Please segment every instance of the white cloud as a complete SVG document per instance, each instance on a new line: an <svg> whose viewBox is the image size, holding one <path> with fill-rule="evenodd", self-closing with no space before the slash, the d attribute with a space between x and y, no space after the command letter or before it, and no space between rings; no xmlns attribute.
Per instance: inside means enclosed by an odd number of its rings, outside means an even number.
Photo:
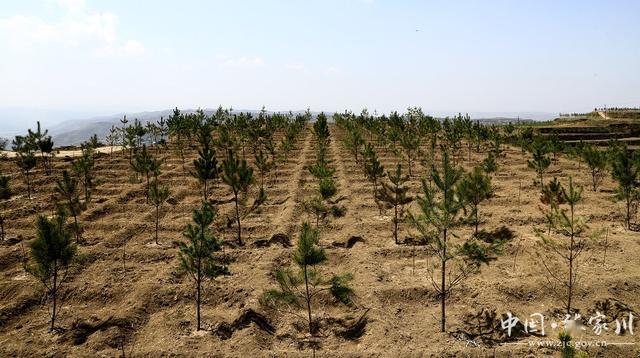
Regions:
<svg viewBox="0 0 640 358"><path fill-rule="evenodd" d="M46 21L41 18L33 16L16 15L0 19L0 46L4 39L10 47L17 50L34 48L43 46L56 47L62 46L67 47L79 47L84 46L95 49L94 53L119 53L131 55L138 55L144 52L144 47L138 42L133 40L123 41L118 39L118 16L110 12L95 12L87 10L83 0L50 0L65 12L58 20Z"/></svg>
<svg viewBox="0 0 640 358"><path fill-rule="evenodd" d="M133 40L129 40L122 44L112 44L110 43L96 49L93 54L99 57L140 57L146 53L146 48L140 42Z"/></svg>
<svg viewBox="0 0 640 358"><path fill-rule="evenodd" d="M144 46L140 43L138 41L132 40L128 40L123 47L123 51L127 54L129 55L138 56L144 54L146 50Z"/></svg>
<svg viewBox="0 0 640 358"><path fill-rule="evenodd" d="M221 65L225 67L242 68L255 68L264 67L265 63L261 57L247 57L243 56L238 58L223 58Z"/></svg>
<svg viewBox="0 0 640 358"><path fill-rule="evenodd" d="M297 63L288 63L284 65L285 69L292 71L301 72L306 72L306 67L303 65L305 64Z"/></svg>
<svg viewBox="0 0 640 358"><path fill-rule="evenodd" d="M83 0L48 0L56 5L63 8L69 12L72 13L78 13L84 10L85 8L85 1Z"/></svg>
<svg viewBox="0 0 640 358"><path fill-rule="evenodd" d="M325 69L325 74L328 75L332 75L341 74L342 72L339 68L332 66L330 66Z"/></svg>

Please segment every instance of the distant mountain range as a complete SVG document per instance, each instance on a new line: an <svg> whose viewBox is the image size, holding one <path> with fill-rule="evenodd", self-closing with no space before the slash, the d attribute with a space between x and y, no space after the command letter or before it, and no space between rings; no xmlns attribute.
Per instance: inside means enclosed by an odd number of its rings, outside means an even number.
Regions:
<svg viewBox="0 0 640 358"><path fill-rule="evenodd" d="M120 127L121 125L120 120L126 115L130 123L135 119L139 120L143 125L149 122L156 122L162 117L167 118L173 114L173 109L166 110L134 113L123 113L106 116L101 116L83 119L65 121L48 129L49 133L52 137L56 146L77 145L85 141L95 133L99 139L104 140L108 134L113 125ZM260 112L259 110L233 110L232 114L242 112L256 114ZM205 115L213 115L218 109L204 109ZM197 110L191 109L181 110L181 113L193 113ZM305 111L292 111L293 114L303 113ZM313 115L321 112L312 112ZM266 111L270 114L276 112Z"/></svg>
<svg viewBox="0 0 640 358"><path fill-rule="evenodd" d="M172 109L132 113L120 113L111 115L88 117L83 119L59 120L65 115L71 115L64 112L57 113L43 119L43 127L49 130L56 146L77 145L86 140L95 133L102 141L109 133L110 129L113 125L120 126L120 120L126 115L130 121L137 119L143 123L154 122L163 117L168 117L173 113ZM553 119L555 114L543 112L480 112L476 113L469 113L472 119L485 123L491 123L502 124L510 122ZM35 120L32 125L30 120L25 120L27 116L18 116L16 121L3 119L0 122L0 136L11 137L26 132L27 127L35 128ZM433 114L440 118L455 115L455 113L442 112ZM257 114L260 110L233 110L234 113L246 112ZM207 116L215 113L216 109L204 109ZM182 113L194 113L194 109L181 110ZM8 118L7 113L0 112L3 118ZM291 111L295 114L302 113L305 111ZM324 112L330 116L334 112ZM321 112L311 112L315 115ZM267 113L276 113L270 111Z"/></svg>

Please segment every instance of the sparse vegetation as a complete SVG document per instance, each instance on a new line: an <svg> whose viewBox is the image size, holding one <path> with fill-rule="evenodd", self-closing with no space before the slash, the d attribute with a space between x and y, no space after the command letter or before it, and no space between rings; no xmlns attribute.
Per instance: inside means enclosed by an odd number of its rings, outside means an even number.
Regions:
<svg viewBox="0 0 640 358"><path fill-rule="evenodd" d="M528 167L535 170L538 175L538 185L542 188L544 185L543 175L550 165L551 163L551 159L547 157L546 143L540 139L536 139L531 143L530 150L532 154L532 159L527 161Z"/></svg>
<svg viewBox="0 0 640 358"><path fill-rule="evenodd" d="M305 222L299 236L295 252L292 258L299 270L295 271L291 269L281 269L276 272L275 277L279 288L267 290L261 298L261 303L267 306L287 312L295 312L294 309L306 309L308 330L309 335L315 335L319 328L317 322L313 317L313 302L316 297L324 292L328 292L338 301L348 305L352 303L353 289L348 285L352 278L352 274L336 275L329 278L323 277L318 268L327 259L324 250L318 246L319 242L319 232Z"/></svg>
<svg viewBox="0 0 640 358"><path fill-rule="evenodd" d="M30 201L32 192L31 172L35 167L37 163L33 151L35 145L29 137L16 136L13 142L13 149L16 153L16 163L25 179L27 187L27 196Z"/></svg>
<svg viewBox="0 0 640 358"><path fill-rule="evenodd" d="M553 131L516 125L485 125L463 114L440 120L424 114L420 108L409 108L406 113L344 112L333 115L334 124L322 113L241 112L221 108L217 110L175 111L166 121L124 120L121 130L114 125L105 139L93 135L80 147L56 148L51 154L41 153L37 138L49 135L44 130L14 139L16 151L0 159L0 250L8 273L20 265L35 274L37 263L27 250L40 238L27 223L44 214L48 235L64 236L72 259L58 260L59 271L55 291L51 275L43 296L31 289L23 275L6 274L6 291L18 294L0 309L0 326L7 337L40 336L34 329L55 328L57 352L91 355L99 345L107 355L134 343L128 337L148 339L151 332L167 342L193 328L191 342L204 342L201 336L206 330L219 338L221 346L236 345L240 337L276 334L269 349L287 355L292 343L298 349L326 349L339 355L365 335L386 345L379 332L399 342L419 331L432 335L414 346L438 343L437 329L482 345L522 339L522 324L513 327L519 334L508 339L498 331L501 308L525 315L536 309L539 285L558 294L545 311L590 314L594 309L583 289L595 273L584 268L594 262L606 272L633 253L633 231L617 231L612 217L632 230L638 201L638 163L634 145L623 140L578 142L569 129L558 130L556 145ZM623 294L613 311L599 303L594 308L620 320L634 286L623 283L624 275L598 275L599 285ZM42 296L55 305L54 323L37 318L30 306L40 302ZM468 315L460 310L469 302L483 302L482 311ZM15 167L31 153L34 165L26 172ZM192 220L184 231L184 214L197 202ZM358 272L358 295L352 290L352 276L340 272ZM112 146L124 143L123 155L102 146L101 140ZM610 232L604 244L597 242L601 226ZM495 295L509 295L500 307L492 300ZM583 197L577 183L595 189ZM542 240L529 240L532 225ZM390 225L395 244L384 240ZM532 154L528 159L515 146L522 146ZM364 348L361 354L380 353L376 348ZM69 338L91 342L70 345ZM145 345L140 354L156 354ZM554 161L551 147L561 146ZM497 265L489 271L483 265L496 261ZM166 263L177 258L180 269ZM297 243L290 241L293 232L299 234ZM439 305L425 304L425 300L438 300ZM355 307L366 313L354 317ZM82 254L76 255L76 245L82 245ZM142 191L151 205L143 205ZM614 181L604 178L610 169ZM185 180L184 172L198 179ZM604 254L591 252L604 247Z"/></svg>
<svg viewBox="0 0 640 358"><path fill-rule="evenodd" d="M632 205L637 199L637 194L639 182L638 179L640 172L639 158L637 154L631 154L627 147L625 146L614 152L612 160L612 175L618 184L618 188L617 197L625 202L625 225L627 229L631 228Z"/></svg>
<svg viewBox="0 0 640 358"><path fill-rule="evenodd" d="M76 243L81 243L81 228L78 222L78 216L84 208L80 201L78 191L78 183L77 179L70 175L70 174L66 169L62 173L62 178L57 181L56 189L56 193L61 201L60 209L64 212L66 212L72 216L74 221L72 227L75 235ZM65 217L67 215L61 215L61 217Z"/></svg>
<svg viewBox="0 0 640 358"><path fill-rule="evenodd" d="M198 140L200 147L198 151L198 158L193 161L193 164L195 169L192 173L193 176L199 180L203 187L202 188L203 200L208 201L209 188L208 185L211 181L218 179L220 172L222 168L218 164L215 152L213 148L213 139L211 134L212 128L206 124L200 127L198 136Z"/></svg>
<svg viewBox="0 0 640 358"><path fill-rule="evenodd" d="M221 249L221 243L213 234L210 227L214 220L216 213L214 208L207 202L203 200L201 208L193 210L193 224L189 223L184 233L187 243L179 242L179 257L181 269L188 273L195 285L196 323L196 330L201 330L201 313L200 309L202 300L202 285L204 280L214 278L226 272L226 268L220 264L219 260L214 254Z"/></svg>
<svg viewBox="0 0 640 358"><path fill-rule="evenodd" d="M396 244L399 244L398 235L398 228L399 224L404 218L404 206L413 201L413 198L407 194L408 188L405 184L408 178L402 174L401 164L397 164L395 172L387 172L387 178L389 179L389 183L383 182L377 197L381 201L394 209L394 216L392 221L393 225L393 237Z"/></svg>
<svg viewBox="0 0 640 358"><path fill-rule="evenodd" d="M0 174L0 202L4 207L4 203L12 197L13 193L10 184L10 177L6 175ZM3 242L6 238L5 233L5 224L4 213L0 211L0 238Z"/></svg>
<svg viewBox="0 0 640 358"><path fill-rule="evenodd" d="M50 322L50 329L52 332L55 328L55 323L59 309L59 304L58 300L62 285L66 281L69 266L71 265L76 254L76 248L71 241L71 236L66 228L64 211L58 211L57 216L52 219L48 219L43 216L39 216L37 222L37 237L31 244L31 258L33 263L26 266L28 272L40 282L44 287L46 297L51 301Z"/></svg>
<svg viewBox="0 0 640 358"><path fill-rule="evenodd" d="M239 245L243 245L242 234L239 196L241 192L246 192L249 187L253 182L253 170L244 159L239 159L233 151L229 150L227 158L222 162L222 181L232 190L234 197L236 222L237 228L237 241Z"/></svg>
<svg viewBox="0 0 640 358"><path fill-rule="evenodd" d="M93 180L95 163L93 157L94 147L86 143L82 148L82 155L74 160L71 164L76 175L82 181L84 191L85 206L90 202L92 190L94 187L94 182Z"/></svg>
<svg viewBox="0 0 640 358"><path fill-rule="evenodd" d="M378 184L380 180L382 180L386 175L384 168L380 162L377 155L372 146L371 143L367 143L367 144L363 153L364 161L364 167L365 175L373 185L373 196L377 203Z"/></svg>
<svg viewBox="0 0 640 358"><path fill-rule="evenodd" d="M148 195L152 204L155 208L155 242L157 246L159 244L158 239L158 234L160 218L160 209L169 196L170 192L168 187L164 185L159 184L157 180L154 180L149 187L149 191Z"/></svg>
<svg viewBox="0 0 640 358"><path fill-rule="evenodd" d="M442 165L439 170L434 166L431 176L435 187L431 188L423 178L422 185L423 195L417 198L420 213L410 215L412 223L419 231L424 239L434 251L439 262L440 279L439 283L434 276L435 268L431 268L431 282L440 299L441 313L440 318L441 332L446 332L446 302L452 290L471 275L478 272L482 264L487 264L496 259L496 255L501 253L501 242L486 244L472 237L464 241L461 245L455 244L451 241L452 231L463 205L458 188L463 173L461 169L451 164L448 151L443 150L442 157ZM455 266L451 267L452 262Z"/></svg>
<svg viewBox="0 0 640 358"><path fill-rule="evenodd" d="M150 176L152 175L157 177L158 176L161 164L161 161L155 158L147 149L146 145L142 145L142 150L137 153L131 165L134 171L138 174L143 174L145 179L145 197L147 204L149 200L149 196Z"/></svg>
<svg viewBox="0 0 640 358"><path fill-rule="evenodd" d="M550 217L550 224L552 229L561 236L567 237L564 241L539 232L546 251L552 253L551 257L542 255L541 262L553 282L560 283L561 288L567 289L563 295L567 314L572 313L572 306L578 274L578 261L588 247L589 239L582 236L587 228L585 218L577 216L576 211L577 204L582 200L582 188L574 186L571 176L567 186L560 186L560 193L562 200L569 207L565 209L558 204L553 207ZM559 260L567 265L566 277L562 277L557 269L551 265Z"/></svg>
<svg viewBox="0 0 640 358"><path fill-rule="evenodd" d="M593 191L596 191L598 186L601 182L604 176L607 165L607 154L605 151L601 151L597 149L592 146L584 146L581 151L583 159L589 168L591 176L592 182Z"/></svg>
<svg viewBox="0 0 640 358"><path fill-rule="evenodd" d="M493 194L493 190L491 184L491 178L486 175L480 167L475 167L472 171L464 176L458 185L457 191L459 194L463 204L463 208L469 206L470 210L469 214L475 227L474 234L478 235L479 213L479 205L484 201L490 198Z"/></svg>

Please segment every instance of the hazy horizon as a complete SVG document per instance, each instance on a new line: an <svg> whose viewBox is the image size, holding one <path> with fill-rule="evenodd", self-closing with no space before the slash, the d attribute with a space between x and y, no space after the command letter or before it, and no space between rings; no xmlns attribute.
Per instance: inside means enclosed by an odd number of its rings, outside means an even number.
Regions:
<svg viewBox="0 0 640 358"><path fill-rule="evenodd" d="M11 137L22 133L29 129L34 129L39 120L45 129L62 130L60 129L69 130L68 125L81 121L87 121L88 124L94 121L108 121L119 115L127 115L135 117L136 114L149 113L153 113L171 110L171 108L135 112L97 113L89 112L81 112L39 109L34 110L17 108L9 109L0 108L0 137ZM549 112L469 112L450 111L446 112L426 112L426 114L441 118L449 116L453 116L459 113L468 114L473 119L512 118L528 119L540 121L554 118L557 114ZM258 111L261 109L255 108L234 108L233 111ZM271 110L267 108L265 109L270 112L287 112L290 110ZM310 109L315 113L319 112L332 113L337 111L330 111L316 110ZM216 106L206 107L201 108L208 110L216 110ZM184 111L194 110L198 108L179 108ZM294 112L299 111L303 111L305 109L290 109ZM360 111L353 109L356 112Z"/></svg>

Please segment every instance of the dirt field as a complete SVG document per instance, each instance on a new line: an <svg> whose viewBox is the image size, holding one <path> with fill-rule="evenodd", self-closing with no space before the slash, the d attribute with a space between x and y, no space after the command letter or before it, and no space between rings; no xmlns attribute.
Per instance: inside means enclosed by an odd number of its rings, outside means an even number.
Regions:
<svg viewBox="0 0 640 358"><path fill-rule="evenodd" d="M0 165L3 172L11 175L15 196L4 206L9 240L0 245L0 356L120 356L123 335L126 356L234 356L238 357L287 356L311 356L311 350L300 343L306 335L296 328L300 320L291 315L280 315L261 306L258 300L263 291L275 285L274 269L290 263L293 249L277 243L262 248L259 240L268 240L276 233L286 234L294 245L301 223L309 218L300 204L316 190L316 183L304 166L315 161L313 132L308 127L301 133L288 163L280 164L267 182L267 204L242 222L246 247L225 246L231 274L207 283L202 309L205 331L194 333L195 319L193 282L178 270L177 243L201 196L196 178L184 174L179 157L171 151L159 153L165 159L160 180L170 185L173 204L163 205L159 247L153 243L155 208L144 202L144 184L132 181L128 160L119 151L112 159L105 153L97 159L96 187L91 205L80 217L87 243L78 247L79 260L68 276L58 324L65 332L48 332L48 305L43 304L41 288L22 268L23 251L35 236L35 216L52 211L51 193L59 171L71 165L58 156L54 163L56 173L46 177L40 168L35 174L33 199L27 201L25 185L14 163L5 158ZM530 155L508 147L493 180L495 196L480 206L481 228L489 231L505 226L516 234L506 247L504 255L460 286L449 299L447 333L439 333L439 303L428 275L433 256L424 246L394 245L391 230L392 211L380 215L372 195L372 187L340 140L343 133L332 124L329 157L333 162L339 197L347 210L346 217L331 219L321 229L321 243L329 256L324 271L353 273L357 307L348 308L323 299L314 312L323 322L317 357L397 356L469 357L559 355L557 348L529 346L529 342L556 341L558 332L549 330L547 337L527 336L507 342L496 343L463 335L473 328L464 318L483 309L496 312L499 318L508 311L523 319L536 312L556 318L563 308L560 298L554 297L537 253L540 241L533 227L545 227L538 188L532 183L536 173L525 165ZM585 317L594 314L597 302L606 300L628 306L640 315L640 234L623 229L623 205L613 200L615 185L608 174L597 193L590 189L590 177L584 165L561 156L551 167L545 179L555 176L565 184L570 175L577 184L584 186L584 202L577 207L578 214L590 217L590 228L608 233L606 257L600 240L583 256L575 305ZM588 356L640 357L640 326L635 334L615 335L613 322L599 338L588 329L580 339L630 344L586 348ZM235 226L226 225L233 212L232 192L222 184L215 184L211 197L219 201L218 234L229 241L234 241ZM231 323L251 309L275 328L272 332L255 323L240 326L229 338L216 334L221 322ZM336 334L366 313L367 323L363 336L349 340ZM418 194L426 170L417 163L410 183L412 195ZM387 171L392 168L399 159L382 148L376 148ZM463 165L468 169L481 161L486 153L473 153L470 163L463 145ZM416 237L418 232L405 222L400 227L400 238ZM338 247L354 235L365 239L350 248ZM472 226L458 226L453 233L463 237L472 233ZM196 152L191 150L187 162L189 168ZM416 211L415 202L408 210ZM488 336L498 339L498 332Z"/></svg>

